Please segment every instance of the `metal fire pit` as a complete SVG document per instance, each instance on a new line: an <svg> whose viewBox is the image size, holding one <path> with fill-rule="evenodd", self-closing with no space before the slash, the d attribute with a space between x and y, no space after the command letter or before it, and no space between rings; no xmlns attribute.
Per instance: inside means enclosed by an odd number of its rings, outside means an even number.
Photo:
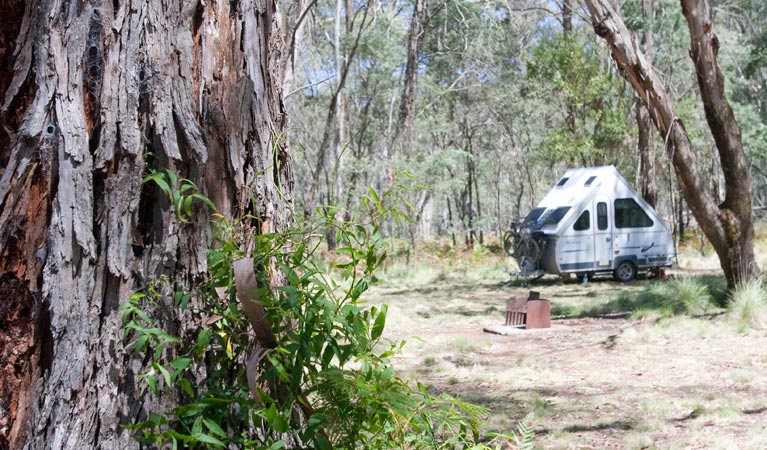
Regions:
<svg viewBox="0 0 767 450"><path fill-rule="evenodd" d="M545 299L540 299L540 293L535 291L530 291L528 299L520 298L511 298L507 300L506 319L505 326L523 326L527 329L551 328L551 308L550 301Z"/></svg>

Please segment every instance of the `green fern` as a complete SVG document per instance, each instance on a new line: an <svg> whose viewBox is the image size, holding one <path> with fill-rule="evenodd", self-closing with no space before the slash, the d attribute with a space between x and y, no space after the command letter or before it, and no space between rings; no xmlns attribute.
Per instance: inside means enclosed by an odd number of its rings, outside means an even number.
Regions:
<svg viewBox="0 0 767 450"><path fill-rule="evenodd" d="M519 450L532 450L535 446L535 434L533 422L534 417L534 413L531 411L522 419L518 422L517 427L518 429L514 439L516 445Z"/></svg>

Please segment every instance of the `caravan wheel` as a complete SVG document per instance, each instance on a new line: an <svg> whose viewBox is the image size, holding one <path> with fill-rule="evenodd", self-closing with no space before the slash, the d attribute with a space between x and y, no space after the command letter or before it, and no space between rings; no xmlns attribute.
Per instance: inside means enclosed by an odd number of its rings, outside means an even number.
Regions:
<svg viewBox="0 0 767 450"><path fill-rule="evenodd" d="M637 271L635 266L632 262L628 261L624 261L619 264L619 266L614 270L613 275L615 280L621 282L628 282L633 280L636 276Z"/></svg>

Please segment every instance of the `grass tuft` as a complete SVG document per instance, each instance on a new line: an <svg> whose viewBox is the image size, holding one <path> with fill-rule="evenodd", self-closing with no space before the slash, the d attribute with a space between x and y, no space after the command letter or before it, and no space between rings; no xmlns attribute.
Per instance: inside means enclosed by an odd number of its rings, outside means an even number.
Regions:
<svg viewBox="0 0 767 450"><path fill-rule="evenodd" d="M663 304L676 313L686 313L692 315L701 315L706 313L711 307L713 303L713 299L707 285L698 277L690 277L686 276L674 279L669 285L664 299Z"/></svg>
<svg viewBox="0 0 767 450"><path fill-rule="evenodd" d="M748 329L763 329L767 328L767 288L761 278L738 286L732 296L730 304L730 316L734 321L738 330L742 332Z"/></svg>
<svg viewBox="0 0 767 450"><path fill-rule="evenodd" d="M712 308L725 303L718 298L724 296L725 291L721 282L717 277L682 277L669 281L658 281L650 283L642 292L622 292L607 301L579 310L574 307L567 307L552 308L552 315L567 314L576 316L597 317L610 314L627 313L635 320L656 316L666 317L679 314L700 315L708 313Z"/></svg>

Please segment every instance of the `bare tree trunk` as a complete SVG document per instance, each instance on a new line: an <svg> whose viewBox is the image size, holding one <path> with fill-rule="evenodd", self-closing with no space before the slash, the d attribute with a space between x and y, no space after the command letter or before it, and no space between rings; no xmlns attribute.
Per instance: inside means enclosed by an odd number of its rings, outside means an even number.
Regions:
<svg viewBox="0 0 767 450"><path fill-rule="evenodd" d="M124 343L117 308L131 293L161 275L168 275L181 286L198 282L206 272L205 250L209 244L209 211L197 207L190 224L178 221L161 191L141 182L150 169L169 168L196 183L226 217L250 212L261 219L261 231L275 231L288 222L291 189L289 157L282 141L273 141L286 127L281 88L283 44L274 2L238 1L212 3L153 0L91 3L32 0L4 12L3 22L13 24L11 39L1 39L0 66L14 69L0 77L0 135L4 137L0 181L0 293L11 310L29 326L18 328L26 340L17 370L2 374L0 447L35 449L95 448L121 449L138 447L123 426L142 420L152 405L137 401L131 351ZM175 401L170 397L152 400L168 407ZM0 346L3 367L11 349ZM178 329L185 326L178 316L173 318Z"/></svg>
<svg viewBox="0 0 767 450"><path fill-rule="evenodd" d="M316 4L318 0L294 0L285 3L282 26L286 37L286 55L284 63L283 92L284 90L286 98L293 91L295 80L295 62L296 50L307 33L305 23L307 17Z"/></svg>
<svg viewBox="0 0 767 450"><path fill-rule="evenodd" d="M354 56L359 46L363 32L370 23L368 19L369 8L363 8L362 16L354 40L345 54L344 60L340 60L340 53L336 55L336 86L332 94L324 127L323 135L318 149L317 164L313 173L307 196L304 200L304 215L308 216L313 208L322 173L325 169L327 150L331 146L337 153L340 140L338 126L339 107L341 103L342 91L344 89ZM335 45L338 53L342 40L340 36L340 10L336 11L336 34ZM347 36L353 31L356 15L350 17L351 12L346 10L347 20ZM330 192L331 197L336 192ZM342 64L338 64L339 60Z"/></svg>
<svg viewBox="0 0 767 450"><path fill-rule="evenodd" d="M640 160L641 182L641 187L642 196L647 203L654 207L657 207L658 197L658 192L656 182L656 178L655 157L652 142L652 123L648 111L640 99L636 99L635 106L634 104L638 130L638 145Z"/></svg>
<svg viewBox="0 0 767 450"><path fill-rule="evenodd" d="M718 43L713 31L709 7L704 1L682 1L683 11L689 26L691 38L691 56L696 65L697 75L708 123L717 144L725 179L726 196L722 204L707 191L704 178L700 172L696 153L692 147L683 124L679 119L661 81L636 47L621 18L606 0L586 0L596 34L607 41L612 51L612 56L622 73L645 103L652 119L662 136L666 136L666 151L673 164L686 201L701 228L716 250L729 287L734 288L737 283L753 279L758 273L753 250L754 229L752 219L750 170L743 151L739 127L724 96L724 80L716 62Z"/></svg>
<svg viewBox="0 0 767 450"><path fill-rule="evenodd" d="M342 148L345 142L346 108L346 96L343 90L343 85L337 84L334 102L335 120L333 132L332 145L334 146L331 182L328 188L329 205L334 205L340 202L343 194L341 174L343 166L343 155ZM342 38L350 32L348 25L351 21L350 13L343 1L336 1L336 5L334 21L334 38L333 42L336 78L339 83L341 79L340 75L348 63L346 52L342 50ZM336 247L336 231L335 227L329 227L326 233L326 241L329 249L333 251ZM346 11L346 20L344 20L344 11ZM340 219L337 214L334 219ZM342 23L347 24L342 28Z"/></svg>
<svg viewBox="0 0 767 450"><path fill-rule="evenodd" d="M637 98L635 102L635 111L638 130L638 147L640 159L641 185L641 190L644 200L653 207L657 207L658 197L658 192L656 180L655 158L652 141L652 122L649 116L649 113L642 100ZM641 8L643 16L649 25L646 29L642 30L640 34L640 43L644 51L645 55L649 55L652 50L653 41L652 26L654 14L653 11L653 0L642 0Z"/></svg>
<svg viewBox="0 0 767 450"><path fill-rule="evenodd" d="M447 207L448 221L448 228L450 232L452 244L455 247L457 243L455 233L453 226L453 215L449 195L446 198Z"/></svg>
<svg viewBox="0 0 767 450"><path fill-rule="evenodd" d="M469 153L466 157L466 161L467 179L466 184L462 193L462 217L466 218L465 227L466 237L465 242L468 247L473 247L476 233L474 227L474 207L473 203L474 195L473 191L474 185L474 165L471 152L471 144L469 139L468 147Z"/></svg>
<svg viewBox="0 0 767 450"><path fill-rule="evenodd" d="M479 184L478 182L479 174L477 173L476 166L479 162L475 160L479 157L476 155L472 155L472 172L474 172L473 180L474 186L473 190L475 198L476 208L476 216L478 219L482 219L481 197L479 189ZM479 244L484 246L484 235L482 227L480 226L477 235L478 233Z"/></svg>
<svg viewBox="0 0 767 450"><path fill-rule="evenodd" d="M572 32L572 0L563 0L561 5L562 17L562 21L563 31L565 35L570 35Z"/></svg>
<svg viewBox="0 0 767 450"><path fill-rule="evenodd" d="M390 159L394 158L403 153L403 146L409 131L412 120L414 105L414 98L416 82L416 71L418 64L418 54L424 31L425 9L425 0L415 0L415 2L410 27L407 50L407 59L404 77L403 88L400 101L398 118L391 144Z"/></svg>

